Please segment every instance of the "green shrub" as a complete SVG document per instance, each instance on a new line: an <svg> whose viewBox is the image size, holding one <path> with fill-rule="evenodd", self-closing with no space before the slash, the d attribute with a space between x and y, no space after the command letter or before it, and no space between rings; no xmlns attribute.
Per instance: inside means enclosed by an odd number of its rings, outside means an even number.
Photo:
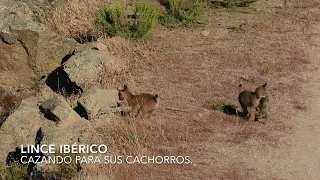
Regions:
<svg viewBox="0 0 320 180"><path fill-rule="evenodd" d="M223 7L222 8L241 7L246 7L250 5L252 3L257 1L255 0L212 0L210 1L211 7L219 8Z"/></svg>
<svg viewBox="0 0 320 180"><path fill-rule="evenodd" d="M237 109L236 109L237 107L235 105L226 103L221 101L222 102L219 102L213 105L213 109L215 110L219 110L225 113L225 114L232 115L236 115L237 113Z"/></svg>
<svg viewBox="0 0 320 180"><path fill-rule="evenodd" d="M170 28L175 27L182 25L185 26L189 26L195 24L201 24L205 22L205 13L206 3L202 0L166 0L161 3L166 5L167 6L167 10L159 17L160 23Z"/></svg>
<svg viewBox="0 0 320 180"><path fill-rule="evenodd" d="M27 170L27 166L21 166L17 163L13 163L9 165L11 166L4 167L0 167L0 179L11 180L22 180L27 179L29 178Z"/></svg>
<svg viewBox="0 0 320 180"><path fill-rule="evenodd" d="M145 3L141 3L135 4L131 7L126 5L121 1L114 6L102 9L98 11L96 18L96 25L102 29L105 32L111 36L120 36L126 38L141 39L145 39L150 35L150 31L156 23L158 18L158 10L155 5Z"/></svg>

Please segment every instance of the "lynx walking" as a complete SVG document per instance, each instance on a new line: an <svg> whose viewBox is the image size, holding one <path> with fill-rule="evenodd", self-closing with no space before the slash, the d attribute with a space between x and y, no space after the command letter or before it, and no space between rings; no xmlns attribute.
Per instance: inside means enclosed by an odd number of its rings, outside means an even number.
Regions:
<svg viewBox="0 0 320 180"><path fill-rule="evenodd" d="M120 100L124 100L127 104L127 105L131 107L133 111L136 110L137 110L135 117L142 117L147 114L152 112L158 107L159 101L158 95L154 95L147 93L142 93L137 95L133 95L129 90L126 84L124 87L122 90L119 90L119 98Z"/></svg>

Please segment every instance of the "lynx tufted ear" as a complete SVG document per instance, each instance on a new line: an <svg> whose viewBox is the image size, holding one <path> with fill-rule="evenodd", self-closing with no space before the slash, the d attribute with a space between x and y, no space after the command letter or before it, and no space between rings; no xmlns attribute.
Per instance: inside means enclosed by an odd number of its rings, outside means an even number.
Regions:
<svg viewBox="0 0 320 180"><path fill-rule="evenodd" d="M266 87L269 81L268 79L267 82L261 86L264 88Z"/></svg>
<svg viewBox="0 0 320 180"><path fill-rule="evenodd" d="M118 91L123 91L128 90L127 84L126 86L124 83L123 89L117 88Z"/></svg>

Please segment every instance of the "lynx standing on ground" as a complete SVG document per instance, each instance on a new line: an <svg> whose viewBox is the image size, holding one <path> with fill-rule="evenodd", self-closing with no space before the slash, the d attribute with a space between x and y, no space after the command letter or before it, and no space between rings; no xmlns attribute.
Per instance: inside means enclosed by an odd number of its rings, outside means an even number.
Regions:
<svg viewBox="0 0 320 180"><path fill-rule="evenodd" d="M258 108L260 101L261 98L266 96L266 87L268 82L266 82L266 83L256 88L255 92L245 90L240 93L238 97L239 102L243 111L243 116L248 117L248 112L249 114L249 121L254 121L256 112L256 108Z"/></svg>
<svg viewBox="0 0 320 180"><path fill-rule="evenodd" d="M129 107L130 106L133 110L137 110L137 115L136 113L135 117L141 117L155 110L158 106L159 102L158 95L152 95L147 93L143 93L136 95L134 95L131 93L126 85L124 85L124 89L123 90L119 90L119 99L121 100L125 100L125 101Z"/></svg>

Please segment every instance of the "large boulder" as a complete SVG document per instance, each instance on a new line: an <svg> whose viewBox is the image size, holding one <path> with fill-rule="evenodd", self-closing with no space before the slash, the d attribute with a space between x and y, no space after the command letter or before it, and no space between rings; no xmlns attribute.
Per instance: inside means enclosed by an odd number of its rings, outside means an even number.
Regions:
<svg viewBox="0 0 320 180"><path fill-rule="evenodd" d="M69 59L64 66L64 70L68 75L71 81L75 83L80 87L83 88L97 84L102 75L105 65L105 63L109 63L112 64L113 59L108 59L96 50L92 50L90 49L76 54Z"/></svg>
<svg viewBox="0 0 320 180"><path fill-rule="evenodd" d="M116 90L104 90L97 88L92 88L82 94L82 96L78 101L79 105L84 109L86 114L87 114L89 120L91 120L95 118L99 113L106 113L109 109L113 109L117 107L118 95L118 91Z"/></svg>
<svg viewBox="0 0 320 180"><path fill-rule="evenodd" d="M22 44L17 43L9 45L10 44L1 43L1 40L0 42L0 81L2 86L7 87L11 87L17 85L29 85L33 84L33 80L36 79L36 75L30 67L29 68L28 61L28 55L24 48Z"/></svg>
<svg viewBox="0 0 320 180"><path fill-rule="evenodd" d="M62 59L76 49L78 44L75 40L58 35L49 29L44 25L40 23L29 21L21 21L17 20L4 27L0 31L0 82L1 82L8 86L15 84L29 84L52 72L54 70L61 65Z"/></svg>
<svg viewBox="0 0 320 180"><path fill-rule="evenodd" d="M83 89L89 89L92 87L96 87L102 81L103 75L107 74L113 74L121 72L126 68L122 66L121 61L110 54L104 51L97 50L91 49L86 49L81 52L77 53L70 58L64 65L64 70L68 75L71 81L75 83L78 86Z"/></svg>

